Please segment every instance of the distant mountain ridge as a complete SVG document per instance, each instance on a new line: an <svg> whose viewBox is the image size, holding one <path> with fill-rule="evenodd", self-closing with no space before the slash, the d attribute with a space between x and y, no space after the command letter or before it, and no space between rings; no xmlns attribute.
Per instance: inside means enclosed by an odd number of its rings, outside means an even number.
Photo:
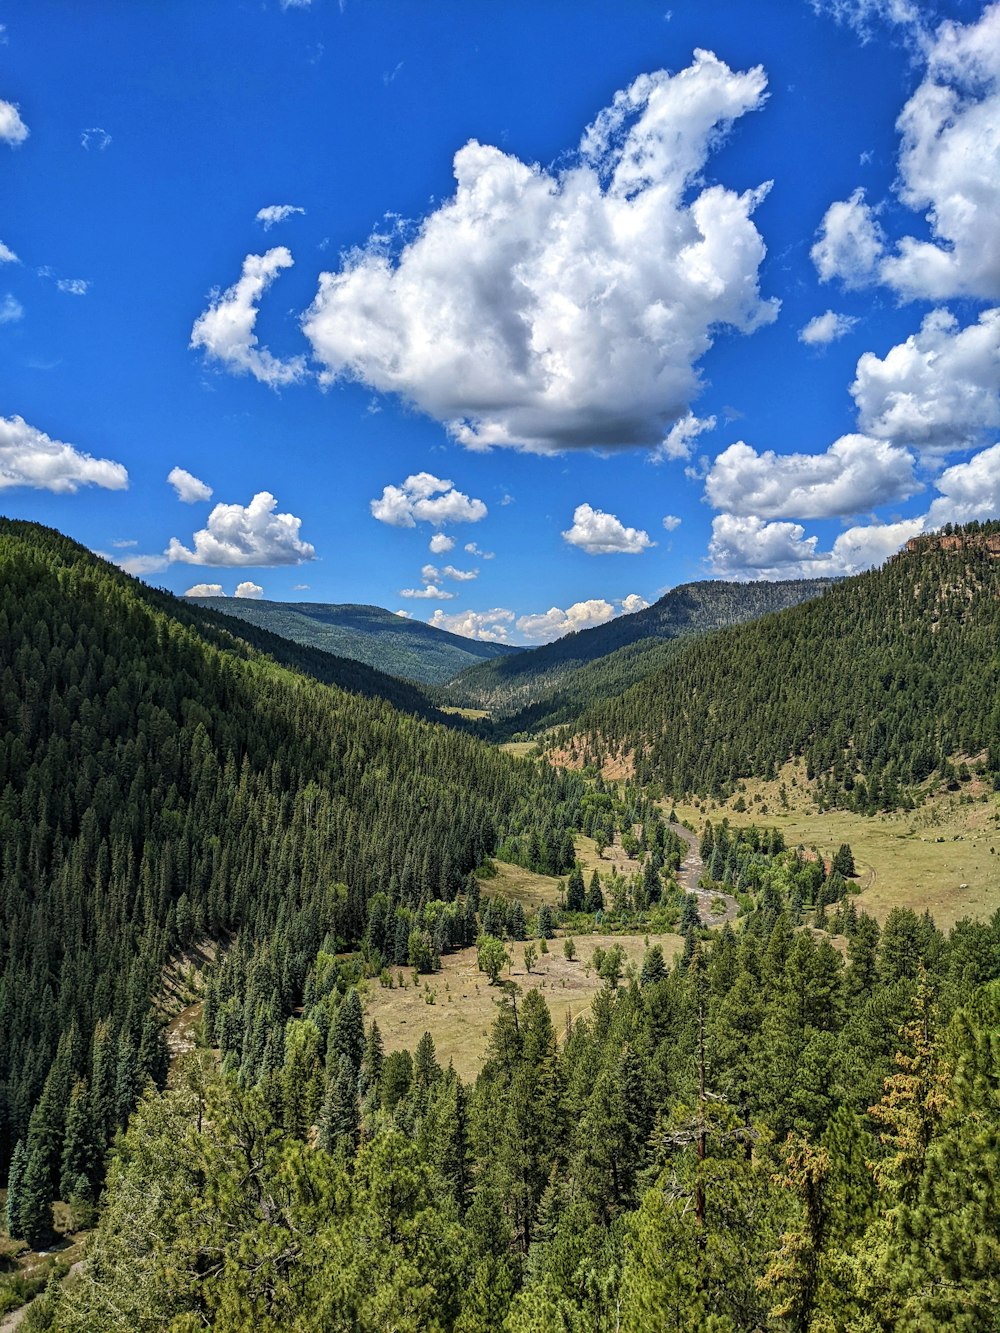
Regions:
<svg viewBox="0 0 1000 1333"><path fill-rule="evenodd" d="M519 652L514 646L473 640L391 612L383 608L360 604L333 604L210 597L188 599L195 604L237 618L283 638L342 657L350 658L389 674L425 684L443 684L473 663Z"/></svg>
<svg viewBox="0 0 1000 1333"><path fill-rule="evenodd" d="M567 720L603 696L620 693L658 668L684 638L749 621L821 595L836 582L830 579L771 582L700 581L675 587L647 608L513 656L471 665L438 693L445 702L488 709L506 732L534 730Z"/></svg>

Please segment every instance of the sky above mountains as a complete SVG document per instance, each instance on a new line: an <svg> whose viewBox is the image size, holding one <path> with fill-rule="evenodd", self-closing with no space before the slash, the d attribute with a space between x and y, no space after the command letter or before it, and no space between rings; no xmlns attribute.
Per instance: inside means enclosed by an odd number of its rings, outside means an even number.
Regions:
<svg viewBox="0 0 1000 1333"><path fill-rule="evenodd" d="M703 577L790 578L852 573L877 563L922 529L1000 514L1000 3L917 4L916 0L722 0L718 3L382 3L378 0L179 0L130 4L11 0L0 11L0 509L58 527L157 586L252 597L379 604L475 637L534 644L644 606L673 584Z"/></svg>

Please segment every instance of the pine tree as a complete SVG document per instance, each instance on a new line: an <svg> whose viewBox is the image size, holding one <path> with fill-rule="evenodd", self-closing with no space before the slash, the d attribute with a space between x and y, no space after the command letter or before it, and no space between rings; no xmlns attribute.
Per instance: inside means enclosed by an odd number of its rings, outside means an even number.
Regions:
<svg viewBox="0 0 1000 1333"><path fill-rule="evenodd" d="M8 1172L6 1207L6 1223L8 1235L13 1238L22 1236L21 1211L23 1199L23 1184L27 1158L27 1151L24 1141L19 1139L15 1147Z"/></svg>

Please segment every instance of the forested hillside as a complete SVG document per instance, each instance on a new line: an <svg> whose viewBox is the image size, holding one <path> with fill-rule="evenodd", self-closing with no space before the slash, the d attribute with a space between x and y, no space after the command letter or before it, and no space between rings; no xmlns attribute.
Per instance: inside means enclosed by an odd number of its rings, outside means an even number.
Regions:
<svg viewBox="0 0 1000 1333"><path fill-rule="evenodd" d="M392 675L430 684L444 683L473 663L517 653L512 646L473 640L373 606L345 604L295 603L217 597L193 599L196 604L238 619L298 643L367 664Z"/></svg>
<svg viewBox="0 0 1000 1333"><path fill-rule="evenodd" d="M0 1170L19 1144L16 1234L45 1237L52 1197L93 1198L101 1179L104 1148L126 1121L146 1078L163 1079L166 1049L151 1006L166 962L200 937L272 941L276 1000L284 1011L300 1001L305 975L321 948L333 953L362 939L374 897L418 936L455 900L469 873L503 841L507 857L530 856L550 874L570 868L582 785L578 778L513 760L455 731L400 714L385 702L331 688L285 667L217 628L204 633L193 611L147 588L50 529L0 521L0 855Z"/></svg>
<svg viewBox="0 0 1000 1333"><path fill-rule="evenodd" d="M442 690L442 697L450 702L488 709L505 731L526 730L576 715L610 689L621 691L643 678L661 660L652 651L655 645L753 619L818 596L831 585L832 580L802 580L785 582L732 583L720 581L692 583L672 589L650 607L522 653L468 667ZM636 652L622 652L634 645ZM593 663L593 670L580 670Z"/></svg>
<svg viewBox="0 0 1000 1333"><path fill-rule="evenodd" d="M657 781L669 792L728 793L741 777L772 777L788 758L803 757L821 801L869 812L904 804L912 788L936 771L948 778L952 761L983 764L990 773L1000 772L1000 563L993 548L998 524L961 528L962 541L924 538L879 569L836 584L821 599L690 643L653 676L618 697L594 706L558 740L568 755L600 763L607 754L627 759L640 782Z"/></svg>
<svg viewBox="0 0 1000 1333"><path fill-rule="evenodd" d="M556 1034L542 994L504 987L483 1072L472 1087L441 1066L428 1036L387 1056L377 1026L364 1026L350 963L321 954L307 973L304 1008L269 1049L255 1039L262 1009L247 1002L277 979L277 958L227 967L213 994L206 1035L226 1052L222 1076L206 1051L178 1069L170 1090L146 1096L115 1159L91 1260L78 1282L42 1298L33 1327L99 1333L188 1328L486 1333L659 1333L663 1330L980 1330L994 1327L1000 1288L1000 1075L995 1034L1000 1023L1000 923L961 923L946 939L929 919L897 909L881 927L857 908L840 871L786 849L774 831L705 829L701 846L712 875L738 892L746 915L710 942L689 931L686 951L669 971L654 940L637 975L611 970L589 1017ZM823 927L847 939L847 964ZM850 872L849 848L835 859Z"/></svg>

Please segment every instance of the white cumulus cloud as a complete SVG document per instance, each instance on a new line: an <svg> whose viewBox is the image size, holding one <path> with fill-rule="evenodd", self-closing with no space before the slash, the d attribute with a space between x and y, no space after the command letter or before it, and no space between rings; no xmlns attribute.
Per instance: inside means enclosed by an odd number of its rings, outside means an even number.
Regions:
<svg viewBox="0 0 1000 1333"><path fill-rule="evenodd" d="M940 494L931 504L926 522L928 529L935 529L948 522L963 523L1000 517L1000 444L995 444L962 463L956 464L944 470L935 483Z"/></svg>
<svg viewBox="0 0 1000 1333"><path fill-rule="evenodd" d="M463 548L465 552L484 560L491 560L495 558L495 553L482 550L475 542L467 542Z"/></svg>
<svg viewBox="0 0 1000 1333"><path fill-rule="evenodd" d="M924 530L924 518L853 527L838 536L829 552L818 550L818 536L807 536L801 524L784 521L768 522L756 516L742 517L724 514L714 518L709 553L713 573L736 579L793 579L849 575L879 564L896 551L911 537Z"/></svg>
<svg viewBox="0 0 1000 1333"><path fill-rule="evenodd" d="M431 538L429 544L429 548L432 554L439 555L447 552L453 549L455 544L455 539L441 532L435 532Z"/></svg>
<svg viewBox="0 0 1000 1333"><path fill-rule="evenodd" d="M419 589L401 589L399 593L401 597L412 599L428 599L449 600L455 598L455 593L438 587L433 583L431 583Z"/></svg>
<svg viewBox="0 0 1000 1333"><path fill-rule="evenodd" d="M262 383L275 387L300 381L305 373L305 361L301 355L284 361L259 345L254 329L258 313L258 304L263 294L282 270L293 266L293 256L286 247L275 247L261 256L249 255L245 258L240 279L223 293L212 293L208 307L193 324L190 347L203 350L208 358L219 361L234 373L249 373Z"/></svg>
<svg viewBox="0 0 1000 1333"><path fill-rule="evenodd" d="M685 416L676 421L655 453L655 457L659 460L666 458L673 460L690 458L693 448L694 440L700 435L715 428L717 417L711 416L703 419L699 418L692 412L688 412Z"/></svg>
<svg viewBox="0 0 1000 1333"><path fill-rule="evenodd" d="M482 500L473 499L456 490L450 480L437 478L426 471L408 476L401 486L387 485L381 497L370 502L371 514L379 521L392 526L412 528L421 520L438 527L449 523L476 522L487 516L488 509Z"/></svg>
<svg viewBox="0 0 1000 1333"><path fill-rule="evenodd" d="M221 597L226 595L221 584L217 583L198 583L187 589L183 595L186 597L198 598L196 597Z"/></svg>
<svg viewBox="0 0 1000 1333"><path fill-rule="evenodd" d="M0 242L0 263L20 263L18 257L12 249L2 242Z"/></svg>
<svg viewBox="0 0 1000 1333"><path fill-rule="evenodd" d="M90 286L89 280L60 278L56 280L56 286L59 291L68 294L76 296L85 296Z"/></svg>
<svg viewBox="0 0 1000 1333"><path fill-rule="evenodd" d="M8 293L0 301L0 325L20 321L24 315L24 309L22 305L12 294Z"/></svg>
<svg viewBox="0 0 1000 1333"><path fill-rule="evenodd" d="M517 628L524 637L532 641L549 642L568 633L590 628L603 624L614 618L615 610L613 604L603 599L592 599L575 603L564 610L557 607L550 608L547 612L521 616L517 621Z"/></svg>
<svg viewBox="0 0 1000 1333"><path fill-rule="evenodd" d="M510 626L514 620L514 612L504 608L495 608L484 611L466 611L448 614L438 607L427 622L436 628L467 637L484 641L505 643L509 641Z"/></svg>
<svg viewBox="0 0 1000 1333"><path fill-rule="evenodd" d="M277 224L296 214L305 214L306 210L301 207L288 204L272 205L263 207L257 212L255 220L262 224L265 231Z"/></svg>
<svg viewBox="0 0 1000 1333"><path fill-rule="evenodd" d="M168 483L175 489L178 499L186 503L194 503L210 499L213 493L212 488L189 472L176 465L167 476Z"/></svg>
<svg viewBox="0 0 1000 1333"><path fill-rule="evenodd" d="M839 201L830 205L821 223L817 240L810 252L822 283L838 278L848 287L860 288L874 280L878 264L884 251L884 235L873 210L865 201L863 189L857 189L847 201Z"/></svg>
<svg viewBox="0 0 1000 1333"><path fill-rule="evenodd" d="M909 497L921 488L914 475L914 457L907 451L883 440L852 433L836 440L824 454L777 454L770 450L760 453L740 440L718 455L705 481L706 498L716 508L742 516L815 518L854 514Z"/></svg>
<svg viewBox="0 0 1000 1333"><path fill-rule="evenodd" d="M576 507L571 528L562 532L562 536L568 544L576 546L590 554L629 553L633 555L656 545L645 531L623 525L616 516L594 508L585 503Z"/></svg>
<svg viewBox="0 0 1000 1333"><path fill-rule="evenodd" d="M681 517L671 514L663 516L662 524L665 530L669 532L673 531L681 525L682 521Z"/></svg>
<svg viewBox="0 0 1000 1333"><path fill-rule="evenodd" d="M798 339L806 345L815 346L827 345L847 335L858 323L857 318L827 310L824 314L813 317L799 332Z"/></svg>
<svg viewBox="0 0 1000 1333"><path fill-rule="evenodd" d="M264 590L262 586L250 581L243 581L238 584L234 593L235 598L258 600L263 598Z"/></svg>
<svg viewBox="0 0 1000 1333"><path fill-rule="evenodd" d="M856 287L878 278L906 299L944 300L955 296L997 301L1000 294L1000 153L1000 4L995 0L969 25L947 20L923 46L926 73L896 120L900 138L897 193L902 203L929 223L930 238L904 235L890 245L860 190L829 208L812 254L822 280L838 277Z"/></svg>
<svg viewBox="0 0 1000 1333"><path fill-rule="evenodd" d="M626 615L635 613L641 610L648 608L649 602L637 594L633 593L625 597L621 602L621 613Z"/></svg>
<svg viewBox="0 0 1000 1333"><path fill-rule="evenodd" d="M10 102L0 99L0 141L15 146L24 142L29 135L29 130L21 118L18 108Z"/></svg>
<svg viewBox="0 0 1000 1333"><path fill-rule="evenodd" d="M578 154L564 167L549 171L472 140L454 155L455 191L394 254L392 237L378 236L348 255L339 271L324 273L302 326L330 381L345 377L400 396L445 424L454 438L472 449L505 444L539 452L596 446L659 446L701 387L696 366L723 327L748 333L776 318L777 303L761 300L757 275L766 247L751 218L767 187L740 194L701 178L708 154L734 120L764 104L766 80L761 68L736 73L709 52L699 50L686 70L642 75L618 94L583 135Z"/></svg>
<svg viewBox="0 0 1000 1333"><path fill-rule="evenodd" d="M892 348L882 360L869 351L860 357L852 390L863 430L934 453L943 453L972 443L986 430L1000 428L1000 308L984 311L977 322L960 329L957 319L946 309L935 309L924 318L920 331Z"/></svg>
<svg viewBox="0 0 1000 1333"><path fill-rule="evenodd" d="M165 555L172 562L214 566L274 566L298 564L315 558L315 548L299 538L301 519L289 513L276 513L277 501L269 492L260 492L253 497L249 505L217 503L210 513L205 527L194 534L193 549L186 548L176 537L171 539Z"/></svg>
<svg viewBox="0 0 1000 1333"><path fill-rule="evenodd" d="M98 459L80 451L70 444L55 440L17 415L8 418L0 417L0 489L23 486L60 493L75 493L81 486L92 485L111 490L127 489L128 473L122 464L106 459Z"/></svg>

